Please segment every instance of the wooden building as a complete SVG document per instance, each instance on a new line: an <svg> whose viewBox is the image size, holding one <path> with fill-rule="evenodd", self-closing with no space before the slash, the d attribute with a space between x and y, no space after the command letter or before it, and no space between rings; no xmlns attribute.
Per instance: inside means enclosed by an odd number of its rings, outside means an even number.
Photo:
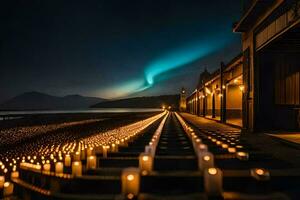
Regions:
<svg viewBox="0 0 300 200"><path fill-rule="evenodd" d="M300 0L251 0L246 3L247 6L242 17L234 26L233 32L242 34L242 54L226 65L222 64L218 70L211 74L204 72L204 76L200 77L199 84L193 94L187 98L187 110L195 114L238 125L249 131L276 130L299 130L300 124Z"/></svg>
<svg viewBox="0 0 300 200"><path fill-rule="evenodd" d="M300 86L300 61L299 57L300 53L300 0L252 0L240 21L234 26L234 32L242 33L242 47L244 59L243 69L243 73L245 89L245 97L244 108L245 120L244 127L251 130L268 130L272 129L293 130L299 129Z"/></svg>
<svg viewBox="0 0 300 200"><path fill-rule="evenodd" d="M206 70L200 74L199 81L197 87L193 93L187 98L187 111L196 115L214 119L219 121L234 124L232 125L242 126L243 119L242 118L242 104L243 92L242 63L243 60L242 55L239 55L229 63L225 65L221 62L220 68L211 74Z"/></svg>

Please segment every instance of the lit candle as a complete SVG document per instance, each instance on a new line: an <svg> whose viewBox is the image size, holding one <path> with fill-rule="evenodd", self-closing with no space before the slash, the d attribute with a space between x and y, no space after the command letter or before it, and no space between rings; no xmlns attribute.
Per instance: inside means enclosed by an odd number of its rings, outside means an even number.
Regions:
<svg viewBox="0 0 300 200"><path fill-rule="evenodd" d="M249 156L249 154L245 152L237 152L237 154L236 155L239 160L248 160Z"/></svg>
<svg viewBox="0 0 300 200"><path fill-rule="evenodd" d="M229 147L228 150L229 153L236 153L236 148L232 147Z"/></svg>
<svg viewBox="0 0 300 200"><path fill-rule="evenodd" d="M75 151L74 157L74 161L80 161L80 152L78 150L76 153Z"/></svg>
<svg viewBox="0 0 300 200"><path fill-rule="evenodd" d="M193 147L195 148L200 144L202 143L202 140L199 138L197 138L191 141L193 141Z"/></svg>
<svg viewBox="0 0 300 200"><path fill-rule="evenodd" d="M87 157L94 155L94 150L91 146L90 148L87 148L86 152L87 150Z"/></svg>
<svg viewBox="0 0 300 200"><path fill-rule="evenodd" d="M107 158L107 150L108 150L107 146L103 146L102 148L103 148L102 152L103 154L103 158Z"/></svg>
<svg viewBox="0 0 300 200"><path fill-rule="evenodd" d="M68 153L66 156L65 154L65 159L64 163L66 167L70 167L71 165L71 157Z"/></svg>
<svg viewBox="0 0 300 200"><path fill-rule="evenodd" d="M5 179L5 177L4 176L0 176L0 189L4 187Z"/></svg>
<svg viewBox="0 0 300 200"><path fill-rule="evenodd" d="M216 168L209 168L204 171L204 185L206 193L210 196L221 196L223 191L223 185L222 187L223 177L222 172L220 169Z"/></svg>
<svg viewBox="0 0 300 200"><path fill-rule="evenodd" d="M11 173L11 179L18 178L19 178L19 172L18 171L14 171L12 172Z"/></svg>
<svg viewBox="0 0 300 200"><path fill-rule="evenodd" d="M210 168L214 166L214 157L212 153L203 151L198 154L198 166L200 170L204 170L208 168Z"/></svg>
<svg viewBox="0 0 300 200"><path fill-rule="evenodd" d="M122 172L122 178L121 176L122 186L122 194L127 195L125 196L130 197L132 198L137 195L138 195L139 191L140 183L140 170L137 168L125 168Z"/></svg>
<svg viewBox="0 0 300 200"><path fill-rule="evenodd" d="M62 175L63 173L63 163L61 162L57 162L55 165L55 171L56 175Z"/></svg>
<svg viewBox="0 0 300 200"><path fill-rule="evenodd" d="M81 176L82 174L82 165L80 161L76 161L72 163L72 175L75 176Z"/></svg>
<svg viewBox="0 0 300 200"><path fill-rule="evenodd" d="M229 147L228 144L223 143L222 146L223 149L227 149Z"/></svg>
<svg viewBox="0 0 300 200"><path fill-rule="evenodd" d="M5 182L4 184L3 195L5 196L9 196L13 194L14 187L13 183L9 182Z"/></svg>
<svg viewBox="0 0 300 200"><path fill-rule="evenodd" d="M250 172L251 176L256 179L262 181L269 180L270 178L270 174L268 170L260 168L254 168L256 169L251 169Z"/></svg>
<svg viewBox="0 0 300 200"><path fill-rule="evenodd" d="M115 144L110 145L112 146L112 152L118 152L118 146L119 145Z"/></svg>
<svg viewBox="0 0 300 200"><path fill-rule="evenodd" d="M153 156L150 154L145 153L141 153L139 157L139 167L143 175L145 175L152 171L153 165Z"/></svg>
<svg viewBox="0 0 300 200"><path fill-rule="evenodd" d="M198 147L198 151L201 151L199 152L203 151L207 151L208 149L207 145L203 144L199 144Z"/></svg>
<svg viewBox="0 0 300 200"><path fill-rule="evenodd" d="M50 163L45 163L43 166L43 171L46 173L50 173L51 166Z"/></svg>
<svg viewBox="0 0 300 200"><path fill-rule="evenodd" d="M86 164L87 169L95 169L97 166L97 160L95 156L90 156L88 157L87 158L87 166Z"/></svg>

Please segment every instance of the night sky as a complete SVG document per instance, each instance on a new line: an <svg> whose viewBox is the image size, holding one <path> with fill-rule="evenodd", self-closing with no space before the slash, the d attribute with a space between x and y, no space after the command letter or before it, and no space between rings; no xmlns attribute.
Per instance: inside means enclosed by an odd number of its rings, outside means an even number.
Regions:
<svg viewBox="0 0 300 200"><path fill-rule="evenodd" d="M80 0L5 0L0 3L1 28L0 35L0 102L24 92L37 91L60 96L71 94L77 94L107 98L121 98L129 96L172 94L177 93L183 85L190 91L195 88L199 74L205 67L211 71L218 68L221 61L228 62L240 52L240 35L232 33L232 24L239 19L241 12L241 3L237 0L219 0L215 1L203 0Z"/></svg>

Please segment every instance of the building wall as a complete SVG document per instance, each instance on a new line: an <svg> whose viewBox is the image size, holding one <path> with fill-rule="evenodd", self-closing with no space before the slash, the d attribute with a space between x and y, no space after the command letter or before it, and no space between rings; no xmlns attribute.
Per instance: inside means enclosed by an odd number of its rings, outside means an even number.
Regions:
<svg viewBox="0 0 300 200"><path fill-rule="evenodd" d="M226 115L227 119L241 119L242 117L242 92L239 87L238 85L228 85L227 88L227 92L226 96L227 96L226 107L227 113L226 111L227 117Z"/></svg>
<svg viewBox="0 0 300 200"><path fill-rule="evenodd" d="M255 31L262 22L277 8L285 1L283 0L277 0L273 5L268 8L266 12L262 14L250 29L242 34L242 51L245 52L249 49L249 63L250 67L249 82L250 88L246 88L245 94L247 97L247 102L245 102L247 108L247 112L245 116L247 119L248 123L246 128L252 132L255 128L255 122L254 120L257 113L255 112L255 108L257 101L258 100L254 97L258 97L255 93L256 82L255 79L256 75L255 74L255 40Z"/></svg>

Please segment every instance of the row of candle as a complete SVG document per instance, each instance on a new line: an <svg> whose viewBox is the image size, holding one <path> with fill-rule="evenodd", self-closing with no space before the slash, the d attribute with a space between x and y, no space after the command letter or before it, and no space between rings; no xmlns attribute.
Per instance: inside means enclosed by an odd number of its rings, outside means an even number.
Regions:
<svg viewBox="0 0 300 200"><path fill-rule="evenodd" d="M125 195L127 199L132 199L137 196L139 192L140 182L140 175L146 175L153 170L154 158L156 150L161 133L169 114L169 112L167 112L167 113L159 125L152 137L148 145L145 146L145 152L141 153L139 156L139 168L129 167L131 168L125 168L122 172L121 178L122 186L122 194L124 194Z"/></svg>
<svg viewBox="0 0 300 200"><path fill-rule="evenodd" d="M203 144L201 139L195 134L193 129L189 126L185 122L180 115L176 114L177 117L185 131L189 136L192 141L195 151L198 157L198 165L200 170L204 172L204 181L205 191L210 195L222 195L222 171L219 169L214 167L214 158L213 154L208 151L207 145ZM237 149L242 149L243 147L242 145L238 145L230 141L240 141L234 136L229 136L230 139L222 138L223 141L225 140L231 144L227 144L219 140L211 136L205 137L210 140L216 145L224 149L227 149L229 153L235 153L236 157L241 160L248 160L249 156L248 152L241 151L237 151ZM257 180L261 181L265 181L270 179L270 174L268 170L261 168L250 169L250 175ZM236 145L235 147L231 147L228 145ZM210 135L216 136L215 132ZM223 136L217 136L218 138Z"/></svg>
<svg viewBox="0 0 300 200"><path fill-rule="evenodd" d="M198 158L198 166L199 170L203 172L204 181L204 185L206 193L210 196L221 196L223 192L223 175L222 171L214 166L214 157L212 153L208 151L207 145L203 144L201 139L196 135L194 131L184 120L179 114L175 113L176 116L184 130L192 142L195 152Z"/></svg>
<svg viewBox="0 0 300 200"><path fill-rule="evenodd" d="M145 146L145 151L139 155L139 167L141 171L142 175L146 175L153 170L154 158L157 146L164 126L167 119L169 115L169 112L168 112L159 125L152 137L148 145Z"/></svg>
<svg viewBox="0 0 300 200"><path fill-rule="evenodd" d="M114 151L118 151L118 145L123 145L131 139L128 135L132 134L131 136L137 135L140 132L145 128L164 115L166 113L161 113L159 114L144 120L122 127L118 128L98 134L79 141L69 142L64 144L52 145L46 145L48 144L41 145L39 150L32 149L32 152L36 151L39 156L32 155L34 156L28 155L20 157L22 155L15 156L0 158L1 161L3 158L6 164L1 164L0 168L4 173L11 172L13 167L16 169L20 162L28 162L38 164L45 164L46 160L50 160L51 163L62 162L65 157L66 162L70 162L66 166L70 165L71 159L68 160L69 155L78 152L80 152L81 159L84 159L89 156L89 149L94 147L94 150L97 150L103 153L104 157L106 155L108 150ZM14 155L13 151L7 153L7 155ZM95 137L99 137L97 141L93 141ZM111 143L112 140L116 143ZM27 148L25 152L27 152ZM86 154L84 153L86 150Z"/></svg>

